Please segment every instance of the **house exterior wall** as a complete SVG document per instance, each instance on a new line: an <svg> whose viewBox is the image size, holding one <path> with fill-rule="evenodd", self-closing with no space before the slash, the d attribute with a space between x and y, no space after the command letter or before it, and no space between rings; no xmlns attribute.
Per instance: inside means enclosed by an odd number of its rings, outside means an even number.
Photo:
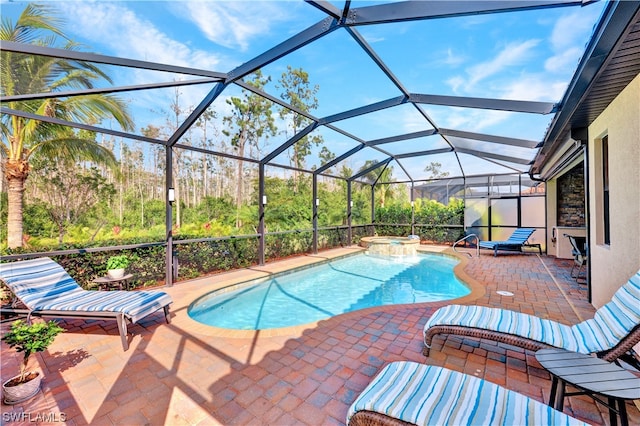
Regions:
<svg viewBox="0 0 640 426"><path fill-rule="evenodd" d="M640 76L639 75L620 93L608 107L592 124L588 129L589 207L589 226L590 232L589 251L591 270L592 303L597 308L608 302L615 291L640 269ZM610 244L603 244L603 191L602 178L603 174L601 146L604 135L608 137L609 173L609 182Z"/></svg>

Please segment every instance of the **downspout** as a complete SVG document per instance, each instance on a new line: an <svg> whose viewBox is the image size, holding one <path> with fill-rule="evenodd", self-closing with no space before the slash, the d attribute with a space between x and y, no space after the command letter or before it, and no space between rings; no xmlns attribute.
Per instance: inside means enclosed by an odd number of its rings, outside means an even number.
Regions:
<svg viewBox="0 0 640 426"><path fill-rule="evenodd" d="M590 180L589 171L589 156L588 143L583 143L582 148L584 153L583 168L584 166L585 206L585 223L587 243L587 261L586 276L587 282L588 302L592 304L591 270L592 272L589 249L592 246L590 236L590 197L589 184Z"/></svg>

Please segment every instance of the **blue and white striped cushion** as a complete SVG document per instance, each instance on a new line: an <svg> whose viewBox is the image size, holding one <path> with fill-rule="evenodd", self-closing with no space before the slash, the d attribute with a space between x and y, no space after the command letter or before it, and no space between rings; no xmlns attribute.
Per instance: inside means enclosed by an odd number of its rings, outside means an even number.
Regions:
<svg viewBox="0 0 640 426"><path fill-rule="evenodd" d="M424 327L424 332L434 325L447 325L480 328L520 336L556 347L586 354L595 353L611 349L640 324L640 270L626 284L616 291L610 302L597 310L593 318L570 327L557 322L513 311L495 308L459 305L451 305L438 309L427 321Z"/></svg>
<svg viewBox="0 0 640 426"><path fill-rule="evenodd" d="M69 274L58 264L51 259L47 257L9 263L0 264L0 277L16 296L28 307L39 304L44 301L54 300L63 294L69 294L84 291Z"/></svg>
<svg viewBox="0 0 640 426"><path fill-rule="evenodd" d="M579 352L580 349L570 327L560 323L530 315L509 310L477 306L457 305L449 305L437 310L427 321L424 327L425 332L434 325L451 325L478 328L505 333L524 337L557 347Z"/></svg>
<svg viewBox="0 0 640 426"><path fill-rule="evenodd" d="M597 310L593 319L588 320L571 327L575 337L584 348L583 353L599 352L613 348L620 340L640 324L640 271L638 271L626 284L616 291L611 301Z"/></svg>
<svg viewBox="0 0 640 426"><path fill-rule="evenodd" d="M135 292L121 291L100 292L83 290L62 267L51 259L41 258L9 263L0 264L0 277L16 296L31 310L48 310L66 312L104 312L123 313L134 323L147 315L172 303L171 297L164 292L156 291L139 291Z"/></svg>
<svg viewBox="0 0 640 426"><path fill-rule="evenodd" d="M503 241L480 241L478 246L485 248L494 248L496 245L501 246L506 246L510 245L514 246L523 245L531 236L534 233L535 229L525 228L516 229L508 239Z"/></svg>
<svg viewBox="0 0 640 426"><path fill-rule="evenodd" d="M356 412L364 410L376 412L417 425L512 425L516 424L539 425L581 425L585 424L542 403L482 379L436 366L431 366L403 361L389 364L379 373L354 402L347 412L347 423Z"/></svg>

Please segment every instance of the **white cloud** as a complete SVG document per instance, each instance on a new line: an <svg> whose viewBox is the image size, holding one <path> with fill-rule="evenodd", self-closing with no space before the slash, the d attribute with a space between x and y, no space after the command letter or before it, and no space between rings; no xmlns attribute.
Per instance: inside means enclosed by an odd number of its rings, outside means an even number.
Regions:
<svg viewBox="0 0 640 426"><path fill-rule="evenodd" d="M450 78L445 82L452 88L452 89L455 94L459 94L459 89L464 86L465 82L464 78L460 76L454 76Z"/></svg>
<svg viewBox="0 0 640 426"><path fill-rule="evenodd" d="M126 3L61 2L57 5L63 12L68 22L73 23L74 31L90 41L106 45L117 56L183 66L210 69L215 69L219 66L220 58L212 53L194 49L184 43L174 40L150 22L126 7Z"/></svg>
<svg viewBox="0 0 640 426"><path fill-rule="evenodd" d="M506 84L500 89L500 98L505 99L520 100L553 102L561 99L567 84L561 81L550 81L549 76L536 74L534 75L522 75L513 81Z"/></svg>
<svg viewBox="0 0 640 426"><path fill-rule="evenodd" d="M596 20L596 16L601 13L601 8L591 4L588 8L582 8L558 19L555 23L549 39L549 44L553 54L545 62L545 69L550 72L568 74L573 72L576 68L588 39L592 32L593 24Z"/></svg>
<svg viewBox="0 0 640 426"><path fill-rule="evenodd" d="M247 50L252 39L268 33L271 26L281 18L288 15L278 3L254 2L240 1L242 2L182 2L189 17L206 37L213 42L229 48L239 48L243 51Z"/></svg>
<svg viewBox="0 0 640 426"><path fill-rule="evenodd" d="M585 11L580 10L564 16L557 20L555 24L550 37L550 41L552 48L556 51L561 51L565 49L575 47L575 45L583 42L587 34L590 34L593 24L594 19L588 19L585 15Z"/></svg>
<svg viewBox="0 0 640 426"><path fill-rule="evenodd" d="M450 48L448 48L445 55L445 58L440 61L446 65L453 67L456 67L462 64L465 60L464 56L456 54L454 54L453 50Z"/></svg>
<svg viewBox="0 0 640 426"><path fill-rule="evenodd" d="M449 113L446 117L446 121L444 127L455 129L463 129L475 132L481 132L491 127L508 119L512 113L503 111L477 110L463 110L455 108L451 108Z"/></svg>
<svg viewBox="0 0 640 426"><path fill-rule="evenodd" d="M571 72L576 69L578 63L583 51L583 49L577 47L573 47L559 52L545 61L545 70L555 73L564 72Z"/></svg>
<svg viewBox="0 0 640 426"><path fill-rule="evenodd" d="M514 42L507 45L491 60L470 67L467 71L470 77L467 85L469 89L481 81L502 71L507 68L523 63L531 57L531 52L540 42L541 40L533 39L522 42Z"/></svg>

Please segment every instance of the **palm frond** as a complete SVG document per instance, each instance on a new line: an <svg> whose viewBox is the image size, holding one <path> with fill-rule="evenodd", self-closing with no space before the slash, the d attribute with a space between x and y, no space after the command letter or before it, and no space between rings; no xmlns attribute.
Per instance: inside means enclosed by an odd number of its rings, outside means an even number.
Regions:
<svg viewBox="0 0 640 426"><path fill-rule="evenodd" d="M54 139L50 139L40 142L34 149L40 158L51 160L70 160L75 162L88 161L104 165L112 169L118 169L118 163L115 157L111 151L103 146L98 144L95 140L80 138L76 136L72 136Z"/></svg>
<svg viewBox="0 0 640 426"><path fill-rule="evenodd" d="M3 19L0 31L0 38L4 40L30 44L41 37L43 33L51 32L63 38L68 39L61 28L64 22L60 17L56 16L56 9L50 5L40 4L28 4L13 25L9 19Z"/></svg>

